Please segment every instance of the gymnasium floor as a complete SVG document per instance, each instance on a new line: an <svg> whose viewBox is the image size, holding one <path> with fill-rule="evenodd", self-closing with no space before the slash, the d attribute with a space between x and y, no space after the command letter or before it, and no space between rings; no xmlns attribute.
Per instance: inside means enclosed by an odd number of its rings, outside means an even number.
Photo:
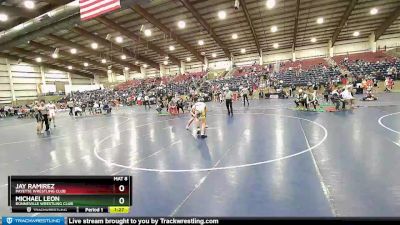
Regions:
<svg viewBox="0 0 400 225"><path fill-rule="evenodd" d="M130 216L320 216L400 216L400 112L400 94L383 94L378 102L358 103L363 106L355 110L332 113L319 113L288 110L293 105L291 100L254 100L248 109L238 103L234 104L234 117L227 117L225 107L216 103L209 103L210 112L207 119L209 126L207 139L198 139L190 132L184 129L189 115L182 115L178 117L158 116L153 109L147 113L143 108L122 108L109 116L96 116L74 119L63 113L57 117L57 128L51 130L51 134L38 137L35 132L34 121L26 119L4 119L0 121L0 215L10 215L7 204L7 175L133 175L133 207Z"/></svg>

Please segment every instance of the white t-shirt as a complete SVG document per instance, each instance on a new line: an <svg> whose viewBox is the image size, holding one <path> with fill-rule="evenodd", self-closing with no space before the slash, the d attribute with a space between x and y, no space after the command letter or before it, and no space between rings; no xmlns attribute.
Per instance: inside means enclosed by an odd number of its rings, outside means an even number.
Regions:
<svg viewBox="0 0 400 225"><path fill-rule="evenodd" d="M249 89L246 87L244 87L241 92L242 92L243 95L248 95L249 93Z"/></svg>
<svg viewBox="0 0 400 225"><path fill-rule="evenodd" d="M344 100L345 98L346 100L349 99L353 99L353 97L350 92L346 89L347 90L344 90L341 94Z"/></svg>
<svg viewBox="0 0 400 225"><path fill-rule="evenodd" d="M229 90L225 91L225 97L224 95L225 99L229 100L232 99L232 95L233 95L232 91Z"/></svg>
<svg viewBox="0 0 400 225"><path fill-rule="evenodd" d="M48 107L50 114L54 114L56 109L56 108L55 104L49 104Z"/></svg>
<svg viewBox="0 0 400 225"><path fill-rule="evenodd" d="M197 112L201 113L205 111L206 105L204 102L198 102L194 104L192 108L196 110Z"/></svg>

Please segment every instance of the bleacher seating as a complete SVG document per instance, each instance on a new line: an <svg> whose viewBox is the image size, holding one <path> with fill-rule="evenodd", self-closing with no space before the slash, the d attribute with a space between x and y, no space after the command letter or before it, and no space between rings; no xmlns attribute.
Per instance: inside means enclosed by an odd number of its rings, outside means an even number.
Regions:
<svg viewBox="0 0 400 225"><path fill-rule="evenodd" d="M180 74L174 77L172 81L175 82L182 82L194 79L198 79L203 78L206 74L206 72L194 72L190 73Z"/></svg>
<svg viewBox="0 0 400 225"><path fill-rule="evenodd" d="M185 93L191 88L196 87L196 82L202 79L206 74L205 72L195 72L191 73L181 74L174 77L167 76L163 77L149 78L140 80L136 79L130 80L123 83L117 85L116 88L118 90L122 90L135 89L136 94L145 90L152 89L158 87L162 85L166 87L167 91L174 93Z"/></svg>
<svg viewBox="0 0 400 225"><path fill-rule="evenodd" d="M322 66L318 66L301 72L297 72L297 74L291 71L292 75L292 83L296 85L306 85L316 83L326 83L331 79L337 79L341 74L339 69L338 68Z"/></svg>
<svg viewBox="0 0 400 225"><path fill-rule="evenodd" d="M221 88L227 85L229 86L231 90L238 90L240 86L245 85L253 86L259 82L259 76L255 74L244 77L246 76L235 76L230 78L226 78L213 80L208 81L208 84L205 86L208 86L210 89L212 86Z"/></svg>
<svg viewBox="0 0 400 225"><path fill-rule="evenodd" d="M135 79L131 79L133 80L129 80L123 83L117 85L116 88L118 90L125 90L130 87L134 88L140 85L141 81L142 80Z"/></svg>
<svg viewBox="0 0 400 225"><path fill-rule="evenodd" d="M206 90L216 86L221 87L227 85L233 89L237 89L243 85L258 86L261 80L269 79L271 85L275 86L280 84L284 86L294 85L299 86L304 86L319 83L326 83L330 81L339 81L342 75L339 66L330 66L324 58L317 58L313 59L299 60L295 62L287 62L283 64L279 72L274 72L270 71L269 67L258 65L252 65L237 67L233 72L231 77L219 77L205 82L206 72L200 72L181 74L175 77L151 78L143 80L131 80L117 86L122 89L131 88L136 88L138 92L160 86L162 83L168 92L179 93L188 93L192 89L200 88ZM344 66L354 75L375 75L379 74L386 77L388 68L395 66L400 72L400 60L397 60L393 57L385 55L383 52L372 53L360 53L347 56L336 56L332 58L337 64ZM344 62L345 57L347 61Z"/></svg>
<svg viewBox="0 0 400 225"><path fill-rule="evenodd" d="M391 61L395 60L395 58L389 55L385 54L385 52L381 51L377 51L379 52L367 52L359 53L344 55L340 55L332 57L332 58L338 65L342 63L343 62L345 58L347 58L349 62L354 62L358 60L361 60L366 62L375 63L379 61L380 62L385 60L387 61Z"/></svg>
<svg viewBox="0 0 400 225"><path fill-rule="evenodd" d="M381 79L388 75L388 69L392 67L396 67L397 71L400 71L400 64L399 60L392 56L386 54L382 51L380 51L375 53L371 52L360 53L347 55L334 56L333 59L337 64L343 67L349 71L353 76L374 76Z"/></svg>
<svg viewBox="0 0 400 225"><path fill-rule="evenodd" d="M297 71L301 69L302 70L308 70L314 67L319 65L322 66L328 66L328 65L327 61L323 58L316 58L312 59L296 60L295 62L289 61L286 62L281 66L280 71L294 70Z"/></svg>
<svg viewBox="0 0 400 225"><path fill-rule="evenodd" d="M255 72L259 72L263 71L263 67L260 65L248 65L244 66L240 66L236 68L232 75L233 76L243 76L250 73Z"/></svg>

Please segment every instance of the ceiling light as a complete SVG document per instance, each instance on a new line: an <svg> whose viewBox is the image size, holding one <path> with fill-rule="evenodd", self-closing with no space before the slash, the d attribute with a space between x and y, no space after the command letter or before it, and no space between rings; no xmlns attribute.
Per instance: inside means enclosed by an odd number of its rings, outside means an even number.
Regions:
<svg viewBox="0 0 400 225"><path fill-rule="evenodd" d="M187 57L186 60L188 62L192 61L191 60L191 57Z"/></svg>
<svg viewBox="0 0 400 225"><path fill-rule="evenodd" d="M278 30L277 26L272 26L271 28L271 32L276 32Z"/></svg>
<svg viewBox="0 0 400 225"><path fill-rule="evenodd" d="M52 56L52 58L58 58L58 54L57 53L53 53Z"/></svg>
<svg viewBox="0 0 400 225"><path fill-rule="evenodd" d="M107 70L108 73L112 73L112 70L110 69Z"/></svg>
<svg viewBox="0 0 400 225"><path fill-rule="evenodd" d="M121 59L124 60L127 58L126 55L121 55Z"/></svg>
<svg viewBox="0 0 400 225"><path fill-rule="evenodd" d="M147 68L147 64L143 64L143 67L146 68Z"/></svg>
<svg viewBox="0 0 400 225"><path fill-rule="evenodd" d="M68 69L71 70L74 68L72 66L68 66Z"/></svg>
<svg viewBox="0 0 400 225"><path fill-rule="evenodd" d="M169 58L169 56L165 56L165 59L168 60Z"/></svg>
<svg viewBox="0 0 400 225"><path fill-rule="evenodd" d="M91 44L92 49L97 49L98 48L98 44L94 42L94 43Z"/></svg>
<svg viewBox="0 0 400 225"><path fill-rule="evenodd" d="M203 40L199 40L198 43L198 44L202 46L203 44L204 46L204 41Z"/></svg>
<svg viewBox="0 0 400 225"><path fill-rule="evenodd" d="M169 50L172 51L176 50L175 49L175 47L171 45L170 47L169 45Z"/></svg>
<svg viewBox="0 0 400 225"><path fill-rule="evenodd" d="M124 67L124 68L127 72L129 69L129 67Z"/></svg>
<svg viewBox="0 0 400 225"><path fill-rule="evenodd" d="M35 8L35 3L33 1L29 0L25 0L24 2L24 6L28 9L32 9Z"/></svg>
<svg viewBox="0 0 400 225"><path fill-rule="evenodd" d="M242 48L241 51L242 54L246 53L246 49L244 48Z"/></svg>
<svg viewBox="0 0 400 225"><path fill-rule="evenodd" d="M219 19L225 19L226 17L226 12L224 11L219 11L218 14Z"/></svg>
<svg viewBox="0 0 400 225"><path fill-rule="evenodd" d="M217 57L217 54L216 53L212 53L212 57L215 58Z"/></svg>
<svg viewBox="0 0 400 225"><path fill-rule="evenodd" d="M42 61L41 57L37 57L35 60L37 61L35 62L41 63L39 62L43 62Z"/></svg>
<svg viewBox="0 0 400 225"><path fill-rule="evenodd" d="M317 39L313 37L312 39L311 37L311 42L314 43L318 40Z"/></svg>
<svg viewBox="0 0 400 225"><path fill-rule="evenodd" d="M181 29L185 28L186 24L185 21L179 21L178 23L178 27Z"/></svg>
<svg viewBox="0 0 400 225"><path fill-rule="evenodd" d="M354 36L356 37L360 35L360 32L356 31L353 33L353 37Z"/></svg>
<svg viewBox="0 0 400 225"><path fill-rule="evenodd" d="M150 35L151 37L152 33L150 29L146 29L144 32L145 36L149 37Z"/></svg>
<svg viewBox="0 0 400 225"><path fill-rule="evenodd" d="M236 34L232 34L232 39L237 39L238 37L239 36L235 33Z"/></svg>
<svg viewBox="0 0 400 225"><path fill-rule="evenodd" d="M102 59L101 62L102 63L104 64L108 62L107 61L106 59Z"/></svg>
<svg viewBox="0 0 400 225"><path fill-rule="evenodd" d="M71 55L72 54L76 54L77 53L77 49L73 48L71 49L70 50Z"/></svg>
<svg viewBox="0 0 400 225"><path fill-rule="evenodd" d="M274 43L273 46L275 49L279 48L279 44L278 43Z"/></svg>
<svg viewBox="0 0 400 225"><path fill-rule="evenodd" d="M118 43L122 43L123 42L123 38L121 36L117 36L115 39L116 42Z"/></svg>
<svg viewBox="0 0 400 225"><path fill-rule="evenodd" d="M83 65L86 67L88 67L90 65L86 62L85 61Z"/></svg>
<svg viewBox="0 0 400 225"><path fill-rule="evenodd" d="M48 18L49 17L53 17L57 12L55 11L51 11L47 13Z"/></svg>
<svg viewBox="0 0 400 225"><path fill-rule="evenodd" d="M164 61L164 63L163 61L164 65L168 65L168 61Z"/></svg>
<svg viewBox="0 0 400 225"><path fill-rule="evenodd" d="M135 64L138 65L140 63L137 61L135 61Z"/></svg>
<svg viewBox="0 0 400 225"><path fill-rule="evenodd" d="M317 17L317 22L318 24L322 24L324 22L324 18L323 17L319 17L318 19Z"/></svg>
<svg viewBox="0 0 400 225"><path fill-rule="evenodd" d="M267 0L266 3L267 8L270 9L271 9L275 6L276 2L275 0Z"/></svg>
<svg viewBox="0 0 400 225"><path fill-rule="evenodd" d="M371 16L372 15L376 15L378 13L378 9L376 8L372 8L370 11Z"/></svg>
<svg viewBox="0 0 400 225"><path fill-rule="evenodd" d="M8 19L8 15L7 15L3 13L1 13L0 16L0 21L3 22L7 21Z"/></svg>

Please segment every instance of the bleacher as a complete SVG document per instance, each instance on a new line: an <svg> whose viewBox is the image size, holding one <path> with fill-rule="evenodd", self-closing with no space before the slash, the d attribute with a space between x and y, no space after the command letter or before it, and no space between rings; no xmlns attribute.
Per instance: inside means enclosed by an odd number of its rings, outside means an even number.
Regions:
<svg viewBox="0 0 400 225"><path fill-rule="evenodd" d="M143 91L150 89L154 89L155 87L164 86L168 92L177 93L185 93L191 88L196 87L197 82L201 80L207 74L204 72L195 72L191 73L181 74L172 78L173 77L158 77L142 79L142 80L137 79L133 79L122 83L117 85L114 89L123 91L124 90L135 89L136 94Z"/></svg>
<svg viewBox="0 0 400 225"><path fill-rule="evenodd" d="M123 83L118 84L116 87L117 90L125 90L131 87L134 88L140 85L141 81L142 80L135 79L131 79L133 80L129 80Z"/></svg>
<svg viewBox="0 0 400 225"><path fill-rule="evenodd" d="M284 63L279 72L270 72L261 65L254 65L242 66L235 69L230 78L226 77L213 79L204 84L203 79L206 74L205 72L200 72L181 74L172 78L171 77L155 78L150 78L143 80L131 80L117 86L119 89L136 88L140 91L145 88L152 88L160 86L161 84L165 85L167 91L175 93L187 93L192 89L196 89L207 85L220 87L228 84L232 89L236 89L245 84L253 85L257 85L261 77L269 78L275 82L282 83L283 86L288 86L292 84L299 86L304 86L316 83L326 83L332 80L340 80L341 72L339 66L330 66L325 59L321 58L301 60L294 62L288 62ZM336 56L332 58L337 64L344 66L354 75L377 75L386 76L388 68L394 66L400 71L400 61L393 57L387 55L382 52L373 53L369 52L349 55Z"/></svg>
<svg viewBox="0 0 400 225"><path fill-rule="evenodd" d="M172 79L172 82L184 82L186 81L199 79L203 78L206 74L206 72L194 72L190 73L180 74L176 76Z"/></svg>
<svg viewBox="0 0 400 225"><path fill-rule="evenodd" d="M317 58L315 59L310 59L293 62L286 62L283 67L278 73L273 72L269 72L263 67L259 65L239 67L233 74L233 77L227 80L226 79L217 81L217 83L228 84L232 87L238 87L240 83L246 83L242 80L245 79L243 75L247 74L249 76L265 76L273 79L279 82L283 81L282 86L288 86L292 84L299 86L304 86L309 84L318 83L325 83L332 79L337 79L341 74L339 68L330 66L328 64L323 58ZM253 78L249 78L251 84Z"/></svg>
<svg viewBox="0 0 400 225"><path fill-rule="evenodd" d="M274 79L278 81L283 81L283 86L288 86L292 84L297 85L306 85L310 83L319 82L327 83L330 77L336 79L340 74L340 69L329 66L327 62L324 58L316 58L314 59L299 60L295 62L285 62L281 68L279 73L270 72L264 67L260 65L252 65L237 67L232 74L232 78L228 79L222 79L211 83L223 84L223 85L227 84L233 87L237 87L241 84L245 83L244 81L246 73L249 77L249 83L253 83L253 79L252 76L261 76L265 75Z"/></svg>
<svg viewBox="0 0 400 225"><path fill-rule="evenodd" d="M308 70L314 67L319 65L324 66L328 66L328 65L327 61L323 58L315 58L311 59L297 60L294 62L290 61L284 62L285 63L281 66L280 71L284 71L283 72L291 69L292 70Z"/></svg>
<svg viewBox="0 0 400 225"><path fill-rule="evenodd" d="M255 72L259 72L263 71L263 67L260 65L248 65L244 66L240 66L236 68L232 75L233 76L235 77L239 76L243 76L250 73Z"/></svg>
<svg viewBox="0 0 400 225"><path fill-rule="evenodd" d="M250 75L246 78L245 76L236 76L229 78L219 79L215 80L211 80L207 83L212 86L216 86L221 88L227 85L229 86L231 90L236 91L238 90L240 86L246 85L250 85L251 86L254 84L258 83L259 79L258 73L254 75Z"/></svg>
<svg viewBox="0 0 400 225"><path fill-rule="evenodd" d="M297 85L301 85L303 86L312 83L326 83L331 79L337 79L341 74L340 70L338 68L322 66L318 66L308 70L303 71L297 75L292 76L293 78L292 82Z"/></svg>
<svg viewBox="0 0 400 225"><path fill-rule="evenodd" d="M367 52L359 53L344 55L338 55L331 58L339 65L343 62L345 58L347 58L349 62L354 62L358 60L362 60L366 62L375 63L379 61L380 62L385 60L390 61L392 61L396 59L395 57L385 54L385 52L383 51L380 51L376 52Z"/></svg>
<svg viewBox="0 0 400 225"><path fill-rule="evenodd" d="M381 79L388 75L388 69L392 67L396 67L397 71L400 71L400 61L394 57L386 54L382 51L380 51L375 53L371 52L360 53L347 55L334 56L333 59L337 64L345 68L354 76L374 76Z"/></svg>

